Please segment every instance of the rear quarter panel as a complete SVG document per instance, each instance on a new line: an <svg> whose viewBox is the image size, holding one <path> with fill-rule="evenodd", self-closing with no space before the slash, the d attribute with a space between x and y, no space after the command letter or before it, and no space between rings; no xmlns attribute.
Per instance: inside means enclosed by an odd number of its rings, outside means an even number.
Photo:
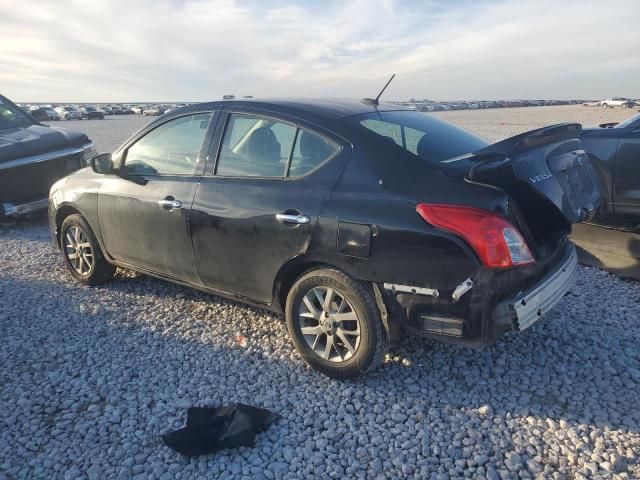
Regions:
<svg viewBox="0 0 640 480"><path fill-rule="evenodd" d="M380 283L384 282L420 286L442 290L452 290L481 266L475 255L466 243L458 237L431 227L416 213L416 205L421 202L469 205L487 209L508 208L505 193L469 184L449 178L400 148L389 148L387 141L380 144L359 141L356 145L341 180L329 199L314 233L308 254L309 259L332 264L360 280ZM338 252L340 222L370 226L371 236L369 255L365 257L345 254Z"/></svg>

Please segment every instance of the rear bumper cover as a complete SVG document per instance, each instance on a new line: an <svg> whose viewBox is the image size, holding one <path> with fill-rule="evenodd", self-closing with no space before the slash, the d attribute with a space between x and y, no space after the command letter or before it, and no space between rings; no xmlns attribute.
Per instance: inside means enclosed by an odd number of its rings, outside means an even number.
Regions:
<svg viewBox="0 0 640 480"><path fill-rule="evenodd" d="M413 290L391 289L379 285L391 317L402 325L407 332L425 337L476 348L492 344L507 331L522 331L529 327L555 306L573 285L577 274L577 257L574 245L568 241L562 241L547 260L530 266L503 271L481 268L472 276L473 286L457 301L452 298L454 291L435 291L439 294L423 292L415 286Z"/></svg>
<svg viewBox="0 0 640 480"><path fill-rule="evenodd" d="M494 311L494 323L499 324L510 324L517 330L522 331L529 327L556 305L569 290L574 283L577 275L577 254L574 246L570 243L566 252L557 267L549 272L533 286L527 290L518 294L514 297L499 302Z"/></svg>

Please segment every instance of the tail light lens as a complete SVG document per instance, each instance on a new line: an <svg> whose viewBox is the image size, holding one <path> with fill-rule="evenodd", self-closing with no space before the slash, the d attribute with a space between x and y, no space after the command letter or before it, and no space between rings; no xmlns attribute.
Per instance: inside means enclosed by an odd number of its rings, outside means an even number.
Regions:
<svg viewBox="0 0 640 480"><path fill-rule="evenodd" d="M427 222L435 227L455 234L466 240L486 267L495 268L505 268L533 263L534 259L525 240L514 226L502 217L492 212L475 208L451 205L419 204L416 209L418 214Z"/></svg>

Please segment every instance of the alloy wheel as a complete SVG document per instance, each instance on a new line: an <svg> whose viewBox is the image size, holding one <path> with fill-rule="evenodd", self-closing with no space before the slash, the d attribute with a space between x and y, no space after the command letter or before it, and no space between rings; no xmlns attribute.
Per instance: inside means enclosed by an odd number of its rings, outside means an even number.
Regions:
<svg viewBox="0 0 640 480"><path fill-rule="evenodd" d="M298 311L298 321L301 332L307 344L314 353L325 360L338 363L349 360L356 352L360 344L360 321L355 310L346 298L334 288L319 286L311 289L304 296Z"/></svg>
<svg viewBox="0 0 640 480"><path fill-rule="evenodd" d="M94 260L93 251L85 233L78 226L72 226L66 231L65 240L65 254L68 260L75 271L81 275L86 276L90 274L94 267Z"/></svg>

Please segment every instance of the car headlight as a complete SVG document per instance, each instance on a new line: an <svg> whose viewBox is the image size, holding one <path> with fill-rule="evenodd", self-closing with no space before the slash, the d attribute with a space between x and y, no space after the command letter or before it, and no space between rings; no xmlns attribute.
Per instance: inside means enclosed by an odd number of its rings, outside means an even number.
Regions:
<svg viewBox="0 0 640 480"><path fill-rule="evenodd" d="M92 158L97 155L97 152L92 141L82 146L82 159L81 161L83 166L89 166Z"/></svg>
<svg viewBox="0 0 640 480"><path fill-rule="evenodd" d="M64 185L69 177L63 177L63 178L54 183L51 187L49 197L54 209L57 209L62 199L62 194L60 190Z"/></svg>

